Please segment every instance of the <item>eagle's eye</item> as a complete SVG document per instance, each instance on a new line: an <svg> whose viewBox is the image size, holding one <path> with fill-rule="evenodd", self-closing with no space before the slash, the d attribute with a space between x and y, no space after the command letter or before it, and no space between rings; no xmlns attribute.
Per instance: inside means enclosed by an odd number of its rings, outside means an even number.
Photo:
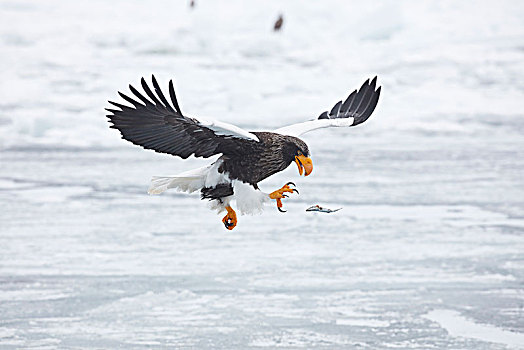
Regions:
<svg viewBox="0 0 524 350"><path fill-rule="evenodd" d="M297 152L297 156L303 155L303 154L299 149Z"/></svg>

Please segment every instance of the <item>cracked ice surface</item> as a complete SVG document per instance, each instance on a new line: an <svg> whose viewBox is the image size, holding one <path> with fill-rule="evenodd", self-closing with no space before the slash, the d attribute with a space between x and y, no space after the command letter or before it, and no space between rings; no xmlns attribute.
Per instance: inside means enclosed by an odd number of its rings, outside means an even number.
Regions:
<svg viewBox="0 0 524 350"><path fill-rule="evenodd" d="M481 349L524 348L524 177L524 45L524 6L518 1L463 3L389 1L364 5L357 2L233 2L198 1L192 11L185 2L63 1L0 1L0 64L2 68L0 116L0 349L170 348ZM309 178L300 178L293 166L260 184L266 192L292 180L301 192L285 201L286 215L269 205L262 216L241 216L236 230L227 233L218 216L194 195L167 192L159 196L146 195L150 176L176 173L207 164L208 160L171 158L125 143L106 123L103 109L119 90L154 72L163 88L174 77L181 106L188 115L215 118L251 130L270 129L316 117L367 78L377 74L384 91L374 116L362 126L345 130L322 130L303 136L311 150L316 169ZM343 210L333 214L305 213L306 208L315 204ZM279 11L284 14L283 32L276 34L270 31Z"/></svg>

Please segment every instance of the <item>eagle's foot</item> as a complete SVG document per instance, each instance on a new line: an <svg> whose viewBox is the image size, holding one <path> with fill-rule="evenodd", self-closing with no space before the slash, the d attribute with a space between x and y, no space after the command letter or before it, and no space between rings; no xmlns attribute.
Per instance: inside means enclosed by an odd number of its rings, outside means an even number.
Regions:
<svg viewBox="0 0 524 350"><path fill-rule="evenodd" d="M284 185L281 189L275 191L269 194L269 197L276 200L277 208L280 212L286 212L285 210L281 209L283 205L282 204L282 198L287 198L288 196L284 193L288 192L291 193L295 192L299 195L299 191L294 188L290 187L290 185L295 186L297 186L292 182L288 182L288 183Z"/></svg>
<svg viewBox="0 0 524 350"><path fill-rule="evenodd" d="M227 215L221 220L224 224L226 229L231 230L237 225L237 220L236 213L232 208L231 206L226 206L225 208L227 211Z"/></svg>

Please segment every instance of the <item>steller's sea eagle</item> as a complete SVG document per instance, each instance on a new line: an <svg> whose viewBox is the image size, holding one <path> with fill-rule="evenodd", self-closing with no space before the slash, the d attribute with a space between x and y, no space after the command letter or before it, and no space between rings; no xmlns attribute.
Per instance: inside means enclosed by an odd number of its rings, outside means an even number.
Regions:
<svg viewBox="0 0 524 350"><path fill-rule="evenodd" d="M141 84L147 97L130 85L130 90L136 97L132 98L120 92L119 95L132 106L110 101L108 102L119 109L108 108L111 127L119 130L123 138L146 149L178 156L184 159L192 155L205 158L221 154L217 161L207 166L170 177L153 177L148 194L158 194L170 188L174 188L189 193L200 190L202 199L209 199L212 203L212 207L220 212L228 211L222 221L228 230L232 230L237 224L237 216L231 205L234 199L241 214L251 214L262 211L264 202L275 200L278 210L282 211L282 199L287 197L286 193L298 192L291 181L275 192L265 193L259 190L258 183L268 177L287 168L293 162L297 163L299 174L307 176L314 170L308 147L298 136L316 129L328 127L348 127L360 124L367 120L375 109L380 95L381 87L376 88L377 77L365 81L360 89L353 91L346 100L337 102L329 112L325 111L317 119L280 128L270 132L250 132L236 126L226 123L184 116L177 101L172 79L169 83L169 94L171 105L162 92L156 79L152 75L153 92L142 77Z"/></svg>

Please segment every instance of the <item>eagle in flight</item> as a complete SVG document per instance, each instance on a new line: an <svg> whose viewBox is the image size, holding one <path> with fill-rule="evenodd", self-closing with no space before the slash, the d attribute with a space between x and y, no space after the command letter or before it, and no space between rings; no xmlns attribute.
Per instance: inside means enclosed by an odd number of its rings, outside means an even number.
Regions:
<svg viewBox="0 0 524 350"><path fill-rule="evenodd" d="M110 101L108 102L119 109L107 108L111 128L118 129L124 139L144 148L181 157L185 159L192 155L205 158L221 154L215 162L207 166L185 172L176 176L162 177L153 177L148 194L158 194L170 188L190 193L200 190L201 198L211 200L213 208L220 212L228 211L222 221L228 230L232 230L237 224L237 215L232 206L233 199L241 214L251 214L262 211L264 203L275 199L278 210L284 212L282 208L282 199L287 197L287 193L298 192L291 181L272 193L264 193L258 188L258 183L270 176L287 168L294 161L298 167L299 174L307 176L312 172L313 166L309 149L305 142L298 137L307 132L324 127L348 127L360 124L367 120L374 110L379 99L381 88L376 86L377 77L365 81L361 87L350 94L345 101L338 101L331 110L324 112L316 119L280 128L273 131L250 132L228 123L185 116L182 112L177 100L172 80L168 83L170 103L160 88L156 78L152 76L153 91L142 77L141 84L146 96L130 85L129 89L136 96L132 98L118 91L122 99L131 105Z"/></svg>

